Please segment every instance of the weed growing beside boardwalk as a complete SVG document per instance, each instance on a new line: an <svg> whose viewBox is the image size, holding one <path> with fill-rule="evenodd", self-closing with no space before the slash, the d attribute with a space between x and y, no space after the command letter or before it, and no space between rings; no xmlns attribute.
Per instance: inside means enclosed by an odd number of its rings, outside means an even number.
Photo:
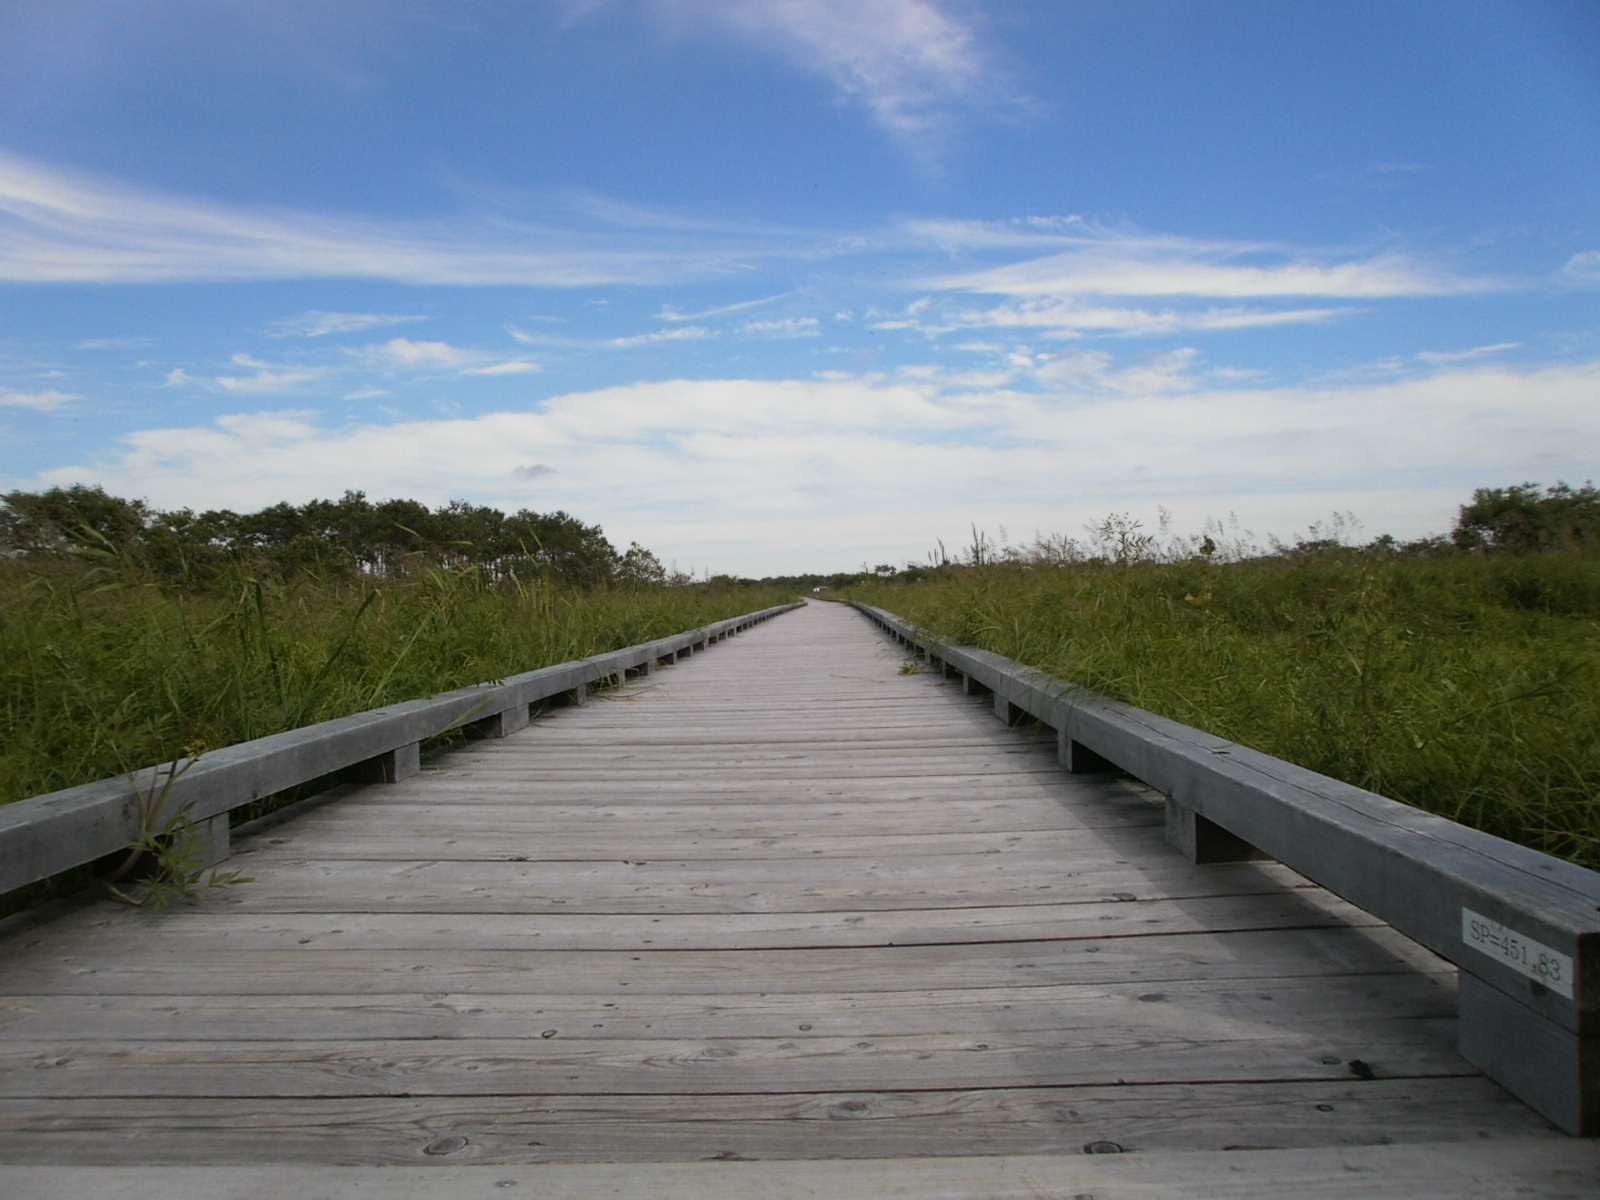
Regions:
<svg viewBox="0 0 1600 1200"><path fill-rule="evenodd" d="M1049 569L1015 565L939 569L914 582L867 583L848 594L887 609L948 641L985 648L1135 705L1544 851L1600 868L1600 557L1580 553L1403 555L1377 549L1270 557L1235 563L1185 562L1080 563Z"/></svg>
<svg viewBox="0 0 1600 1200"><path fill-rule="evenodd" d="M428 567L383 582L303 576L286 580L239 567L223 572L201 592L168 586L130 563L57 560L0 562L0 802L8 802L359 711L632 645L786 601L790 595L689 586L583 591L543 579L490 581L481 569Z"/></svg>

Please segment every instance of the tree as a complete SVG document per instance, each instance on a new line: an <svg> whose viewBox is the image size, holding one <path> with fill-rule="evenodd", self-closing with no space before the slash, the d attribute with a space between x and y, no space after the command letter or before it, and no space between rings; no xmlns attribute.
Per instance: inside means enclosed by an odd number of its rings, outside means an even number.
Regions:
<svg viewBox="0 0 1600 1200"><path fill-rule="evenodd" d="M0 547L11 553L60 552L100 540L123 549L139 542L154 513L143 500L126 500L111 496L98 486L73 485L67 488L53 487L42 493L15 491L4 494L0 518Z"/></svg>
<svg viewBox="0 0 1600 1200"><path fill-rule="evenodd" d="M1476 489L1472 503L1461 507L1452 538L1457 546L1467 550L1484 549L1520 553L1557 549L1580 551L1600 548L1600 492L1591 481L1579 489L1560 482L1546 489L1533 482L1502 488Z"/></svg>
<svg viewBox="0 0 1600 1200"><path fill-rule="evenodd" d="M599 525L589 526L562 511L546 514L522 510L506 520L506 534L516 538L527 558L541 570L564 582L580 586L594 586L611 582L617 575L621 560Z"/></svg>

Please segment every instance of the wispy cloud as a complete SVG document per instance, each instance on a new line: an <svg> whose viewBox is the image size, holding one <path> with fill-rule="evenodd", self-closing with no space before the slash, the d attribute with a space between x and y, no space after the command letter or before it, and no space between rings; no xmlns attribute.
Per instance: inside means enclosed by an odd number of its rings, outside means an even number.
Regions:
<svg viewBox="0 0 1600 1200"><path fill-rule="evenodd" d="M75 348L82 350L131 350L147 348L155 344L153 338L142 336L126 336L85 339L75 344Z"/></svg>
<svg viewBox="0 0 1600 1200"><path fill-rule="evenodd" d="M707 327L689 325L650 333L613 338L605 344L621 348L633 347L655 343L708 339L717 336L717 331Z"/></svg>
<svg viewBox="0 0 1600 1200"><path fill-rule="evenodd" d="M1499 354L1519 347L1523 344L1519 342L1507 342L1475 347L1459 351L1426 351L1418 352L1415 357L1425 363L1442 365L1469 361Z"/></svg>
<svg viewBox="0 0 1600 1200"><path fill-rule="evenodd" d="M462 373L467 375L500 376L536 373L543 369L539 363L523 359L517 359L468 368Z"/></svg>
<svg viewBox="0 0 1600 1200"><path fill-rule="evenodd" d="M241 353L232 356L229 361L233 367L246 369L248 374L197 375L182 367L172 368L164 378L164 385L171 387L192 388L238 394L269 394L291 392L322 379L328 373L324 368L295 365L271 364L247 354Z"/></svg>
<svg viewBox="0 0 1600 1200"><path fill-rule="evenodd" d="M974 292L1018 296L1116 295L1121 296L1188 296L1250 299L1306 296L1357 299L1446 294L1471 290L1483 286L1438 275L1399 255L1345 262L1283 261L1264 263L1231 262L1177 248L1142 248L1129 246L1081 249L1015 264L932 280L930 286Z"/></svg>
<svg viewBox="0 0 1600 1200"><path fill-rule="evenodd" d="M801 69L827 79L842 99L862 104L881 128L921 146L928 135L945 127L956 112L1015 106L1023 102L983 47L972 24L936 0L694 0L651 0L652 8L680 22L713 26L779 52Z"/></svg>
<svg viewBox="0 0 1600 1200"><path fill-rule="evenodd" d="M817 336L820 332L820 321L814 317L794 317L768 320L748 321L739 326L739 332L747 336L775 339L799 338Z"/></svg>
<svg viewBox="0 0 1600 1200"><path fill-rule="evenodd" d="M1560 274L1566 281L1587 284L1600 283L1600 250L1586 250L1573 255L1562 267Z"/></svg>
<svg viewBox="0 0 1600 1200"><path fill-rule="evenodd" d="M207 382L227 392L256 394L291 391L320 379L325 372L318 368L276 366L243 354L237 354L230 359L234 365L249 369L253 373L246 375L220 375Z"/></svg>
<svg viewBox="0 0 1600 1200"><path fill-rule="evenodd" d="M1365 299L1464 293L1494 287L1493 281L1460 278L1401 254L1358 256L1328 251L1307 251L1272 244L1201 239L1108 228L1073 216L1028 218L1004 222L929 220L907 222L905 232L952 254L1054 249L1056 253L934 278L926 285L937 289L1017 296L1172 296L1249 299L1313 296L1340 299Z"/></svg>
<svg viewBox="0 0 1600 1200"><path fill-rule="evenodd" d="M576 287L615 283L659 284L721 278L727 269L761 259L816 251L827 240L799 231L734 224L666 222L617 225L566 212L565 226L465 216L431 222L403 222L272 209L241 208L162 194L56 169L0 152L0 279L21 282L128 282L308 278L373 278L416 284Z"/></svg>
<svg viewBox="0 0 1600 1200"><path fill-rule="evenodd" d="M283 318L269 323L268 332L273 336L288 336L314 338L339 333L356 332L425 320L424 316L410 315L330 312L311 310L293 317Z"/></svg>
<svg viewBox="0 0 1600 1200"><path fill-rule="evenodd" d="M1188 331L1221 331L1315 322L1330 319L1347 310L1339 308L1295 308L1279 310L1233 307L1212 307L1192 310L1127 308L1087 305L1051 297L983 309L969 308L931 318L909 316L876 322L876 329L917 329L931 334L979 328L1002 328L1041 331L1047 337L1076 337L1088 334L1159 336Z"/></svg>
<svg viewBox="0 0 1600 1200"><path fill-rule="evenodd" d="M401 337L392 339L385 343L369 345L351 352L363 362L381 368L431 369L468 367L476 357L471 351L439 341L419 341Z"/></svg>
<svg viewBox="0 0 1600 1200"><path fill-rule="evenodd" d="M785 292L762 298L728 304L693 313L681 313L669 305L663 307L656 319L672 322L697 321L735 313L766 305L787 297L793 293Z"/></svg>
<svg viewBox="0 0 1600 1200"><path fill-rule="evenodd" d="M0 407L19 408L47 412L54 411L69 403L84 398L80 395L51 389L29 392L0 390Z"/></svg>

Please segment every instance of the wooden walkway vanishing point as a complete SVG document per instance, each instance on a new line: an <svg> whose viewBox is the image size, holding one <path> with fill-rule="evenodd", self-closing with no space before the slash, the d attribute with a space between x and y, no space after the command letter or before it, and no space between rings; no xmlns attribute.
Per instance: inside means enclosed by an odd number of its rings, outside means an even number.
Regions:
<svg viewBox="0 0 1600 1200"><path fill-rule="evenodd" d="M544 716L522 731L440 755L409 781L351 787L238 843L235 863L254 881L158 915L106 902L0 925L0 1196L242 1200L271 1197L999 1197L1600 1196L1600 1146L1558 1133L1456 1054L1453 968L1277 863L1192 866L1165 846L1156 798L1125 780L1062 773L1051 738L1003 725L987 703L934 673L901 673L906 653L850 608L814 603L653 675Z"/></svg>

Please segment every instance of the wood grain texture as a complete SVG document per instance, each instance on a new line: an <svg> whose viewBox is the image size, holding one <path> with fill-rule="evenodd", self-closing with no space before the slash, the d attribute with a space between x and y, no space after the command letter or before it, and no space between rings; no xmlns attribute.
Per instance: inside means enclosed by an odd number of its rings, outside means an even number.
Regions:
<svg viewBox="0 0 1600 1200"><path fill-rule="evenodd" d="M1455 1053L1455 972L1428 952L1276 863L1192 866L1165 848L1159 797L1129 783L1060 772L1052 737L994 720L991 703L931 674L900 674L906 655L851 611L816 604L495 740L432 756L419 775L391 786L355 788L240 842L237 863L254 881L162 915L101 903L0 927L0 1163L41 1165L0 1169L0 1195L92 1183L91 1164L342 1163L443 1166L681 1162L684 1176L541 1174L538 1194L783 1195L1033 1195L993 1155L1038 1156L1069 1196L1102 1165L1081 1147L1102 1140L1176 1163L1231 1163L1247 1148L1286 1186L1361 1146L1386 1170L1497 1180L1515 1158L1568 1144ZM804 1176L695 1174L790 1158L902 1161L825 1181ZM152 1166L151 1189L253 1195L250 1175L168 1174ZM1418 1158L1383 1158L1382 1142L1416 1142ZM1149 1190L1138 1175L1082 1187ZM475 1195L476 1176L428 1171ZM347 1177L352 1197L381 1176Z"/></svg>
<svg viewBox="0 0 1600 1200"><path fill-rule="evenodd" d="M816 1200L1038 1200L1042 1197L1108 1200L1279 1200L1287 1194L1306 1200L1371 1200L1375 1196L1404 1196L1411 1200L1460 1200L1464 1197L1514 1196L1537 1200L1590 1200L1600 1163L1600 1147L1584 1140L1560 1144L1511 1138L1502 1141L1247 1151L1228 1154L1066 1154L780 1163L741 1161L737 1152L721 1151L703 1163L524 1164L513 1170L464 1162L449 1171L431 1167L297 1167L57 1168L0 1167L0 1182L10 1200L56 1200L63 1196L115 1195L121 1200L278 1200L287 1194L323 1200L475 1200L523 1194L547 1200L648 1197L652 1200ZM453 1139L434 1144L461 1154Z"/></svg>

